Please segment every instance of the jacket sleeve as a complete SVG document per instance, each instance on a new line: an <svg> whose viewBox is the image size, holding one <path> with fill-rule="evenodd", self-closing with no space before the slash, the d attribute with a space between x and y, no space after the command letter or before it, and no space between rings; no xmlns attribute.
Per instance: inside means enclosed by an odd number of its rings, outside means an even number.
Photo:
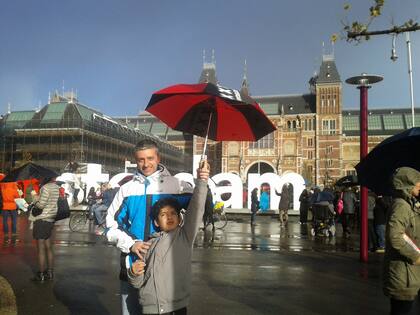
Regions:
<svg viewBox="0 0 420 315"><path fill-rule="evenodd" d="M109 242L116 243L116 245L121 251L125 253L129 253L131 247L135 242L135 240L120 228L116 217L118 213L123 205L124 197L123 193L123 189L121 188L116 195L108 209L106 219L106 226L107 230L106 235Z"/></svg>
<svg viewBox="0 0 420 315"><path fill-rule="evenodd" d="M144 273L140 275L134 275L130 267L127 271L128 278L129 282L133 287L138 289L142 286L144 278Z"/></svg>
<svg viewBox="0 0 420 315"><path fill-rule="evenodd" d="M391 246L403 256L407 258L411 262L409 263L414 263L420 256L420 254L407 243L403 238L403 236L406 232L407 227L410 225L410 215L412 211L409 205L406 203L398 202L398 201L393 204L392 209L392 213L389 220L387 232Z"/></svg>
<svg viewBox="0 0 420 315"><path fill-rule="evenodd" d="M43 187L40 192L39 200L35 203L35 206L40 209L44 209L47 206L50 193L49 189L47 187Z"/></svg>
<svg viewBox="0 0 420 315"><path fill-rule="evenodd" d="M207 182L203 180L198 179L192 197L185 215L183 230L190 244L192 245L199 228L204 212L207 193Z"/></svg>

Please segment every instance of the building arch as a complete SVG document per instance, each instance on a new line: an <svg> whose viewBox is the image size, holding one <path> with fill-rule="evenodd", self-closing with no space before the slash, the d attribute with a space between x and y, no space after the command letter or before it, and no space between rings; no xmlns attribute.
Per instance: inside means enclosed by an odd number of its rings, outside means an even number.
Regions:
<svg viewBox="0 0 420 315"><path fill-rule="evenodd" d="M272 163L265 161L255 161L246 167L245 171L246 177L247 179L249 173L258 173L258 165L260 162L260 174L269 173L273 173L277 174L276 168L275 167Z"/></svg>

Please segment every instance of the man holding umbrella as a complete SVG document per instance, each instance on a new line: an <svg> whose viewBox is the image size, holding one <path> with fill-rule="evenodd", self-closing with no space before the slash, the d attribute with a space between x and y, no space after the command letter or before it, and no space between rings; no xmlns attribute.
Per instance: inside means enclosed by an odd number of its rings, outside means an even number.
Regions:
<svg viewBox="0 0 420 315"><path fill-rule="evenodd" d="M151 140L142 140L135 146L134 155L137 165L137 170L133 177L133 179L122 185L109 208L106 219L107 237L110 242L115 242L117 247L121 250L121 270L120 274L122 299L122 314L140 314L140 308L138 302L138 292L127 283L127 270L133 261L143 258L150 245L147 241L149 237L155 230L150 214L153 204L160 199L170 196L176 198L182 207L186 208L191 197L192 187L187 183L181 181L170 175L166 168L160 162L160 158L157 144Z"/></svg>

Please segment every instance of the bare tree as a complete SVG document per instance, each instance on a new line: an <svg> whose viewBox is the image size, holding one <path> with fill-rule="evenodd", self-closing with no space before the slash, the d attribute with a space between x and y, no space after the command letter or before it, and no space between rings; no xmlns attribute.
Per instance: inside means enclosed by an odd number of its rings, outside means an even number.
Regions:
<svg viewBox="0 0 420 315"><path fill-rule="evenodd" d="M416 31L420 30L420 26L416 20L409 19L400 25L391 25L390 29L378 30L370 30L370 27L373 21L382 15L382 10L385 5L385 0L372 0L373 4L369 9L369 14L365 22L357 20L349 21L346 17L346 20L342 21L343 27L340 34L333 34L330 39L334 42L340 39L345 39L349 42L355 42L359 43L363 40L369 40L371 36L390 34L398 34L408 32ZM345 4L344 9L348 15L351 9L351 4Z"/></svg>

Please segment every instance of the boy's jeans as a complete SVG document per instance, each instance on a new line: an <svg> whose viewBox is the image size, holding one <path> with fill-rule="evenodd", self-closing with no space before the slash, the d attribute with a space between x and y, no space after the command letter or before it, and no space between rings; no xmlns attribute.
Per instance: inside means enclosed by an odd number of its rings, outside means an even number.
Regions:
<svg viewBox="0 0 420 315"><path fill-rule="evenodd" d="M17 214L18 214L17 210L4 210L2 211L3 219L3 228L4 234L8 234L9 231L8 220L9 215L12 219L12 233L15 234L16 232L17 218Z"/></svg>
<svg viewBox="0 0 420 315"><path fill-rule="evenodd" d="M378 246L380 248L385 248L385 230L386 226L384 225L376 225L375 227L375 231L377 236Z"/></svg>
<svg viewBox="0 0 420 315"><path fill-rule="evenodd" d="M142 314L141 308L139 302L139 294L137 289L133 287L126 281L120 281L120 288L122 308L122 314L125 315L137 315Z"/></svg>

